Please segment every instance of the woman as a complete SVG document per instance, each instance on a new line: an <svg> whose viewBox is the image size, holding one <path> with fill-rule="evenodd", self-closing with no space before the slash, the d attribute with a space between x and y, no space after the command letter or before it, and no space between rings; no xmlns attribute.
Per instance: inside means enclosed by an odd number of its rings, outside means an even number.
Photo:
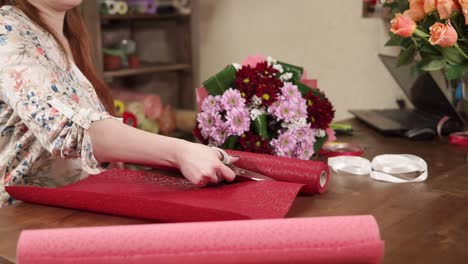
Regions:
<svg viewBox="0 0 468 264"><path fill-rule="evenodd" d="M236 175L220 161L217 151L207 146L144 132L123 124L111 116L113 105L110 92L93 67L89 41L77 7L82 0L0 0L0 205L5 206L14 202L5 191L5 185L32 185L50 187L62 186L103 171L110 162L127 162L178 167L188 180L195 184L204 185L209 182L216 183L222 180L232 181Z"/></svg>

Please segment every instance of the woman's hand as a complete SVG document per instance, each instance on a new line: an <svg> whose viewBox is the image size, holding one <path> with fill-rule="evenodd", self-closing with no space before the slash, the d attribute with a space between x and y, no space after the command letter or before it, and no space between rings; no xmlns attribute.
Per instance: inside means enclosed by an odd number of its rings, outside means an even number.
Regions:
<svg viewBox="0 0 468 264"><path fill-rule="evenodd" d="M235 176L234 172L228 167L221 162L221 153L215 149L204 145L188 142L183 147L183 149L177 154L177 158L176 160L179 168L183 175L191 182L200 186L204 186L209 183L217 183L223 180L229 181L230 182L234 180ZM233 162L237 159L233 158Z"/></svg>

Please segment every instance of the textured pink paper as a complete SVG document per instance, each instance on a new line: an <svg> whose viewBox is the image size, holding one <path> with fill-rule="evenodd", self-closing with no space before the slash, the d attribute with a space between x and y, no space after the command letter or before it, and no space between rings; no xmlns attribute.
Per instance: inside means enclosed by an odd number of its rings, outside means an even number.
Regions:
<svg viewBox="0 0 468 264"><path fill-rule="evenodd" d="M20 237L17 250L19 264L71 263L90 264L107 263L111 264L130 263L208 263L318 263L322 264L333 263L379 263L383 258L384 244L380 237L378 227L373 216L350 216L346 217L298 218L288 219L235 221L195 223L121 226L59 229L23 231Z"/></svg>
<svg viewBox="0 0 468 264"><path fill-rule="evenodd" d="M11 186L6 188L9 194L16 199L33 203L70 208L168 222L230 220L247 219L280 218L286 215L299 190L302 188L302 184L268 181L257 182L251 181L200 188L192 184L185 179L146 172L126 170L111 170L98 175L92 176L69 186L58 188L46 188L26 186Z"/></svg>

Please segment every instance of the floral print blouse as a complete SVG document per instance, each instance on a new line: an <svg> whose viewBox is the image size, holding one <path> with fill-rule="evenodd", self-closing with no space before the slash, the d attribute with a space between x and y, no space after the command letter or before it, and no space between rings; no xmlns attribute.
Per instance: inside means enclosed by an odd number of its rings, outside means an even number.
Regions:
<svg viewBox="0 0 468 264"><path fill-rule="evenodd" d="M5 190L5 186L14 185L31 185L45 187L57 187L72 183L92 174L96 174L104 170L104 166L97 161L93 155L90 137L87 131L93 121L111 118L98 98L91 84L74 63L68 61L64 53L52 36L33 22L20 10L12 6L2 6L0 10L0 207L12 204L14 201Z"/></svg>

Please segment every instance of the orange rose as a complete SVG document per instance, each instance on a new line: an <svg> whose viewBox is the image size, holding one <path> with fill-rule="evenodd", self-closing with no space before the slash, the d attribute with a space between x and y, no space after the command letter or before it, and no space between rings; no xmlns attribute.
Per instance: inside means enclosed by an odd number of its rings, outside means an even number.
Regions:
<svg viewBox="0 0 468 264"><path fill-rule="evenodd" d="M414 21L417 22L422 20L423 18L424 20L425 15L424 11L423 11L416 9L408 9L402 14L410 18Z"/></svg>
<svg viewBox="0 0 468 264"><path fill-rule="evenodd" d="M409 0L409 3L410 9L418 9L424 11L425 0Z"/></svg>
<svg viewBox="0 0 468 264"><path fill-rule="evenodd" d="M392 27L391 28L391 32L402 37L411 37L416 28L416 25L414 21L410 18L399 13L397 14L396 14L394 19L391 22Z"/></svg>
<svg viewBox="0 0 468 264"><path fill-rule="evenodd" d="M424 11L426 14L432 12L436 10L436 0L425 0L424 3Z"/></svg>
<svg viewBox="0 0 468 264"><path fill-rule="evenodd" d="M457 41L458 35L457 37L457 33L449 21L447 25L437 22L433 25L430 28L430 33L431 35L429 40L432 45L438 45L442 47L450 47L454 46Z"/></svg>
<svg viewBox="0 0 468 264"><path fill-rule="evenodd" d="M456 3L452 0L437 0L436 5L436 7L440 17L440 19L449 19L454 11L459 9Z"/></svg>
<svg viewBox="0 0 468 264"><path fill-rule="evenodd" d="M465 24L468 25L468 0L459 0L459 4L461 5L463 16L464 14L465 20Z"/></svg>
<svg viewBox="0 0 468 264"><path fill-rule="evenodd" d="M426 14L424 10L425 0L409 0L410 9L406 10L403 14L404 15L412 19L412 20L417 22L418 21L422 20L425 16Z"/></svg>

